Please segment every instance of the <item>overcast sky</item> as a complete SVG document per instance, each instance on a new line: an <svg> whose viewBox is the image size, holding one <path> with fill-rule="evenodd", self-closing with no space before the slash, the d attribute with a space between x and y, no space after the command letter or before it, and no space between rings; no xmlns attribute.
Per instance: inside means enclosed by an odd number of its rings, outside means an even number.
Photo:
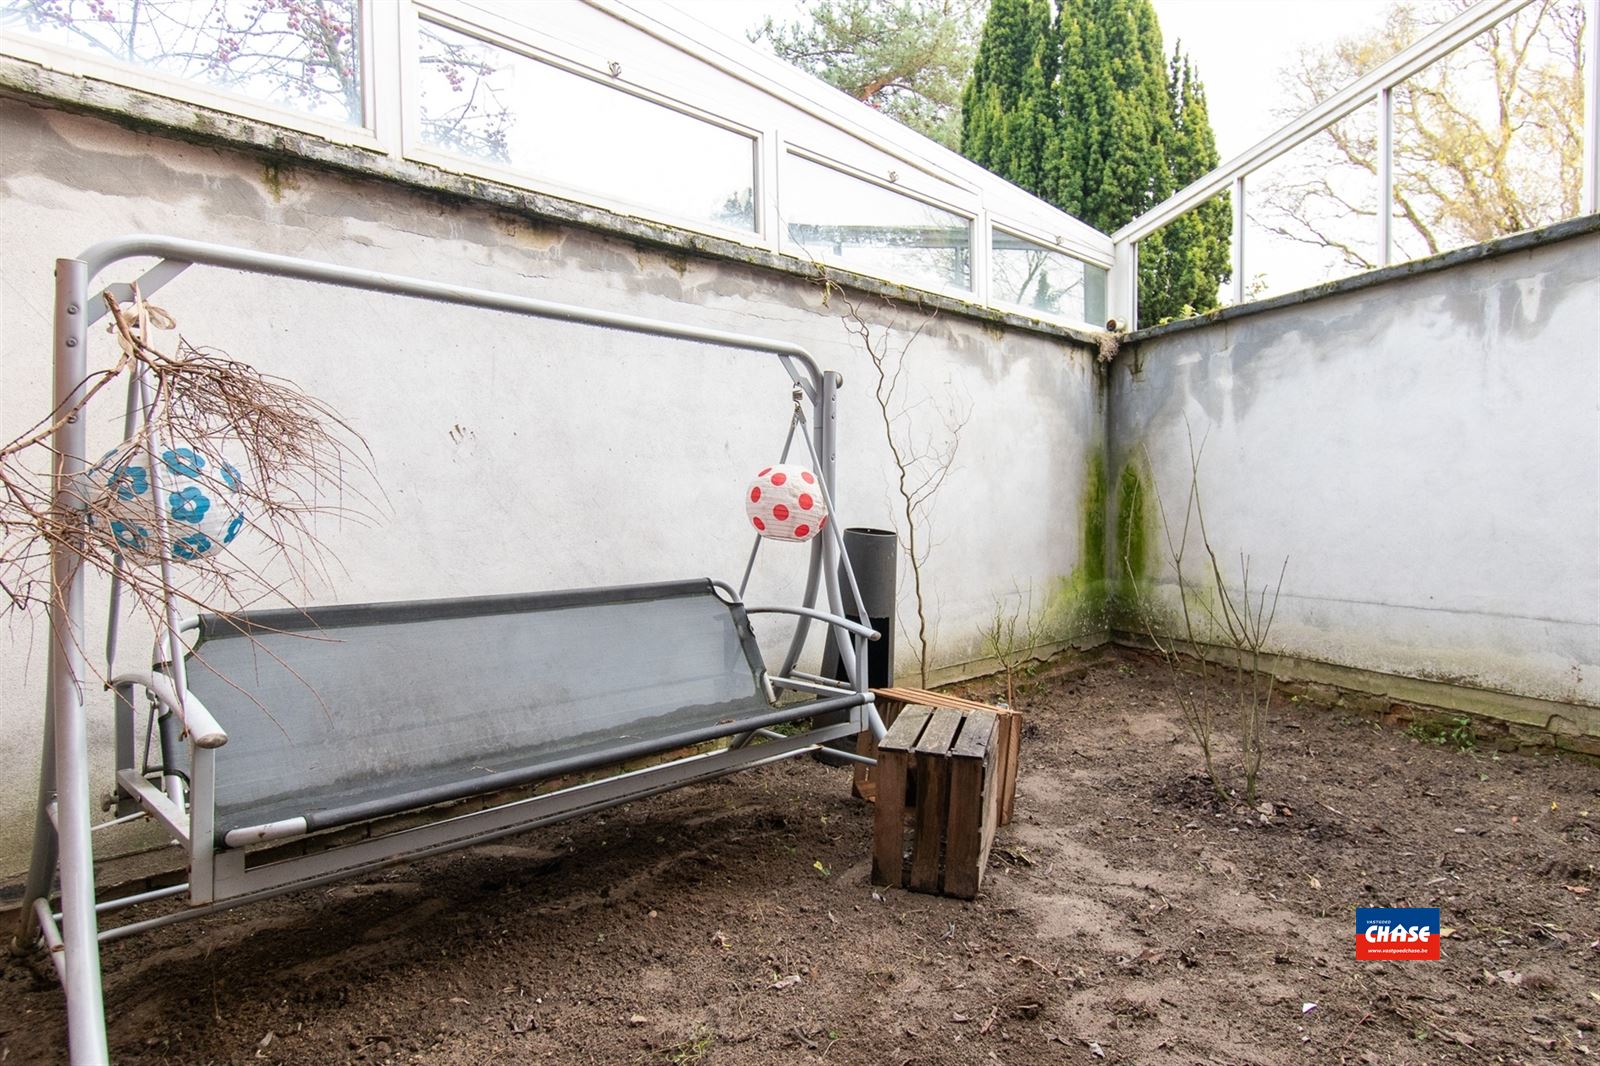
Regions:
<svg viewBox="0 0 1600 1066"><path fill-rule="evenodd" d="M1207 91L1211 122L1224 160L1250 147L1282 124L1271 113L1277 98L1277 71L1300 47L1363 31L1380 24L1389 0L1154 0L1168 53L1180 38L1198 67ZM672 0L673 4L726 33L740 38L769 14L780 21L794 19L803 5L801 0Z"/></svg>

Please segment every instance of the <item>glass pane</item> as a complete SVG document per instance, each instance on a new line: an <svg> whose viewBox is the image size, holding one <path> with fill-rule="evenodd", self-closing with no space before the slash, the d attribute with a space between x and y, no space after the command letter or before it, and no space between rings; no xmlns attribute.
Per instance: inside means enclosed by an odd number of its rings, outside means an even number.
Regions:
<svg viewBox="0 0 1600 1066"><path fill-rule="evenodd" d="M971 222L967 219L798 156L788 155L781 187L780 211L790 242L800 254L863 273L942 288L971 289Z"/></svg>
<svg viewBox="0 0 1600 1066"><path fill-rule="evenodd" d="M1154 326L1203 314L1218 308L1231 293L1232 269L1233 205L1231 192L1216 195L1185 212L1141 240L1137 250L1138 274L1138 325Z"/></svg>
<svg viewBox="0 0 1600 1066"><path fill-rule="evenodd" d="M1394 94L1394 201L1392 209L1395 261L1417 258L1559 222L1578 214L1582 174L1584 64L1590 61L1583 46L1586 15L1593 4L1540 3L1531 4L1396 87ZM1414 33L1431 29L1431 19L1420 19Z"/></svg>
<svg viewBox="0 0 1600 1066"><path fill-rule="evenodd" d="M446 28L423 21L420 27L420 132L426 143L449 152L499 164L577 191L739 229L754 230L754 139Z"/></svg>
<svg viewBox="0 0 1600 1066"><path fill-rule="evenodd" d="M1377 105L1368 104L1246 178L1245 297L1247 301L1303 289L1372 269L1380 264L1377 218L1378 182L1371 162L1375 157L1377 138Z"/></svg>
<svg viewBox="0 0 1600 1066"><path fill-rule="evenodd" d="M1049 315L1097 325L1104 320L1106 269L1087 264L1062 252L997 229L993 236L991 263L991 298L995 303L1027 307Z"/></svg>
<svg viewBox="0 0 1600 1066"><path fill-rule="evenodd" d="M0 0L0 29L25 33L99 58L137 65L323 118L358 125L363 122L360 58L358 54L358 0Z"/></svg>

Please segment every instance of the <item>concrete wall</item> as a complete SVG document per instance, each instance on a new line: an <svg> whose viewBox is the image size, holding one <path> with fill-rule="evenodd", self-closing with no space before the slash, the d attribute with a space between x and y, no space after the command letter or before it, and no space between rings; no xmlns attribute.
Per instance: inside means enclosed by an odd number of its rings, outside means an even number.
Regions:
<svg viewBox="0 0 1600 1066"><path fill-rule="evenodd" d="M319 530L335 567L296 598L318 603L533 590L705 575L737 581L750 544L740 498L748 478L778 455L790 413L788 380L774 361L748 354L196 269L159 293L186 336L291 378L344 413L370 444L386 504L369 524L327 520ZM0 437L11 439L47 412L53 260L111 236L154 231L794 340L843 374L840 518L848 525L894 526L892 469L872 392L872 367L817 283L763 267L660 250L619 237L404 188L181 142L13 100L0 100L0 345ZM1094 592L1081 552L1094 457L1104 450L1104 406L1092 355L1068 338L944 312L926 324L908 352L908 423L917 437L944 435L943 411L964 419L956 465L933 511L928 579L936 666L955 667L979 655L978 631L998 600L1030 588L1079 634L1096 634L1104 623L1072 600ZM0 632L0 750L10 766L36 765L45 658L42 626L14 616ZM0 781L0 877L24 866L35 779L20 772ZM776 543L765 550L750 599L797 602L806 551ZM862 305L875 325L900 324L899 344L927 315L873 296ZM92 413L92 444L108 448L117 441L121 398ZM92 732L100 767L109 763L109 716L95 715ZM91 365L109 363L111 340L96 332ZM901 675L912 669L910 639L901 636ZM787 629L765 623L766 643L780 645ZM104 583L95 584L89 602L103 604Z"/></svg>
<svg viewBox="0 0 1600 1066"><path fill-rule="evenodd" d="M1600 236L1591 218L1489 259L1471 251L1443 270L1407 271L1264 311L1164 331L1125 348L1111 377L1113 513L1138 480L1180 516L1189 481L1189 435L1204 446L1199 482L1211 543L1235 576L1239 552L1249 553L1255 576L1273 583L1285 557L1288 568L1271 645L1287 655L1389 675L1375 684L1397 693L1405 678L1484 689L1473 708L1497 713L1515 704L1531 722L1553 715L1556 730L1600 732L1600 511ZM1141 573L1168 608L1177 603L1156 507L1139 524L1125 515L1117 545L1146 543ZM1124 547L1112 546L1119 572Z"/></svg>
<svg viewBox="0 0 1600 1066"><path fill-rule="evenodd" d="M910 341L896 427L926 449L960 442L952 473L930 516L926 578L935 670L970 674L997 603L1032 605L1056 638L1095 642L1106 631L1105 596L1122 582L1124 547L1139 542L1138 580L1170 608L1176 601L1154 497L1179 506L1187 485L1189 431L1204 444L1201 484L1212 544L1228 561L1248 551L1260 576L1290 560L1272 643L1286 673L1344 670L1331 679L1600 737L1600 362L1596 348L1600 235L1592 221L1480 250L1137 336L1106 371L1077 336L935 299L936 316L877 284L855 294L869 324L897 350ZM333 566L293 599L321 603L560 588L699 575L737 579L749 547L740 494L749 476L775 458L790 416L788 382L774 361L749 354L207 271L191 271L157 296L189 337L294 379L345 414L371 445L383 502L366 522L329 519L318 528ZM562 219L379 177L296 164L285 156L194 144L12 99L0 105L0 439L16 437L48 410L52 261L112 235L155 231L795 340L843 375L840 517L847 525L901 525L870 360L818 283L752 255L699 255L617 222ZM14 767L35 765L44 668L44 632L34 619L12 616L0 631L0 749ZM24 865L35 778L22 772L0 782L0 880ZM751 600L797 600L806 552L771 544L756 575ZM120 397L91 413L93 448L117 443ZM900 675L914 674L908 578L902 572ZM109 717L97 711L91 727L100 769L109 764ZM144 640L129 636L120 665L139 665ZM110 339L95 334L94 365L110 361ZM1135 483L1146 493L1142 517L1127 506ZM779 648L788 630L767 624L764 643Z"/></svg>

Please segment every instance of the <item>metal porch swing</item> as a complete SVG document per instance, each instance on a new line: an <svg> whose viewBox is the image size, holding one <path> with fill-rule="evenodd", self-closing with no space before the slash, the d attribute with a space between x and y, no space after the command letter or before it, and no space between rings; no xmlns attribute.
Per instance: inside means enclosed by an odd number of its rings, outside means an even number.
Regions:
<svg viewBox="0 0 1600 1066"><path fill-rule="evenodd" d="M183 885L97 900L91 831L84 573L69 548L54 548L45 729L36 835L16 944L25 950L42 941L66 989L70 1059L83 1064L108 1062L99 943L411 859L436 854L817 749L824 742L882 728L867 681L867 642L878 634L844 615L867 618L837 521L828 521L813 537L801 606L746 606L743 600L762 539L757 537L738 588L711 578L525 594L261 611L180 619L169 580L153 667L109 677L116 728L116 807L109 821L154 819L184 851L189 876ZM217 268L734 348L777 358L793 384L794 411L782 455L803 441L829 514L834 514L839 374L821 371L805 349L789 343L295 258L158 236L131 236L102 243L56 265L53 367L56 410L71 408L86 388L88 328L108 311L93 308L91 279L135 256L159 259L135 284L149 295L193 267ZM53 492L58 509L84 506L72 487L85 470L86 418L56 428ZM797 616L796 630L778 671L766 669L750 617L773 612ZM849 683L796 669L812 621L828 626ZM187 897L185 908L102 928L102 919L168 897ZM139 708L148 710L146 745L159 738L164 756L153 771L141 767L135 753ZM825 723L790 737L772 727L815 717ZM120 623L114 574L107 660ZM143 384L134 376L128 410L130 432ZM372 826L368 834L317 834L358 824ZM125 302L135 287L119 282L108 290ZM649 756L643 769L617 769Z"/></svg>

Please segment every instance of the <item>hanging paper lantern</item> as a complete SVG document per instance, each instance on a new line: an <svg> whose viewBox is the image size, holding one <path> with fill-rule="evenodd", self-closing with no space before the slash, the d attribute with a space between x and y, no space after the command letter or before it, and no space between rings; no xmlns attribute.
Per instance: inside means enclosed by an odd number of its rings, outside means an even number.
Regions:
<svg viewBox="0 0 1600 1066"><path fill-rule="evenodd" d="M129 441L108 453L86 474L90 525L106 523L124 553L150 556L165 553L175 560L187 562L218 554L237 537L246 522L238 469L225 459L183 446L158 449L159 495L143 443ZM157 513L164 513L168 546L163 547L158 538Z"/></svg>
<svg viewBox="0 0 1600 1066"><path fill-rule="evenodd" d="M760 535L770 539L801 542L809 540L825 527L829 516L817 478L810 470L797 465L781 464L762 469L746 489L745 504L747 516Z"/></svg>

